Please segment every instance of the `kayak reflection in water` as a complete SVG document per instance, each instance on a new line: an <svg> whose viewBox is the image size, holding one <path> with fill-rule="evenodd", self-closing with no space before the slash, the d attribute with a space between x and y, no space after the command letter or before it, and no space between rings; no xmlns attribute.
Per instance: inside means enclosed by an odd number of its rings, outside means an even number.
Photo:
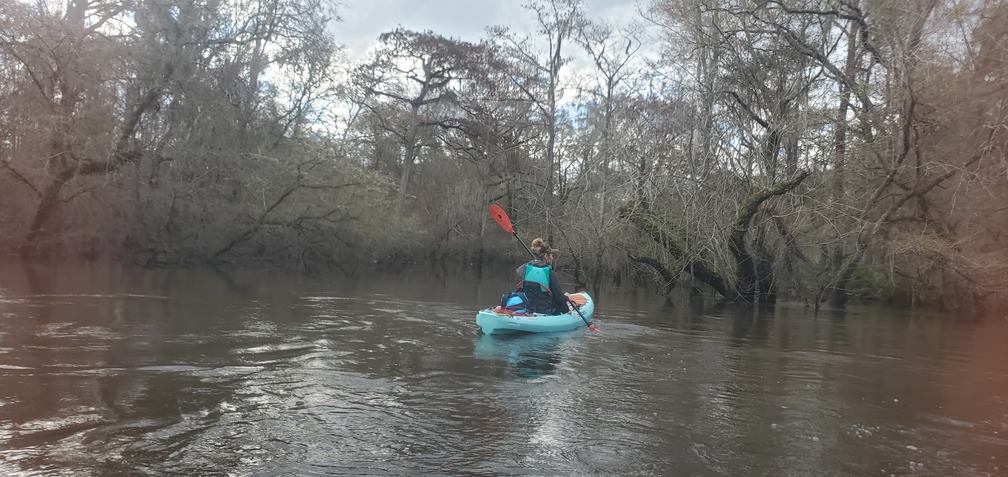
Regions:
<svg viewBox="0 0 1008 477"><path fill-rule="evenodd" d="M475 343L474 356L478 359L494 361L500 361L506 363L509 373L516 377L533 379L552 374L560 363L561 359L559 348L560 341L572 333L564 332L563 333L506 335L502 336L490 335L481 335Z"/></svg>

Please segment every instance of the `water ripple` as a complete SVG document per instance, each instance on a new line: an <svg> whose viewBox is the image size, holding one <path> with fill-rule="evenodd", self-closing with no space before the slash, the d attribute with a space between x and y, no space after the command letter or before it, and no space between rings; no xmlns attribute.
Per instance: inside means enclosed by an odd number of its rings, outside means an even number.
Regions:
<svg viewBox="0 0 1008 477"><path fill-rule="evenodd" d="M474 305L440 300L451 293L417 292L424 300L397 297L392 285L382 282L375 293L358 291L352 297L327 284L305 293L272 286L277 295L249 297L247 290L222 297L163 296L158 293L29 295L5 299L0 340L0 473L12 475L183 475L188 474L299 475L998 475L997 458L1008 450L1008 394L1003 330L958 328L861 317L828 320L790 310L765 313L610 306L601 298L596 318L601 331L506 337L481 336L473 322Z"/></svg>

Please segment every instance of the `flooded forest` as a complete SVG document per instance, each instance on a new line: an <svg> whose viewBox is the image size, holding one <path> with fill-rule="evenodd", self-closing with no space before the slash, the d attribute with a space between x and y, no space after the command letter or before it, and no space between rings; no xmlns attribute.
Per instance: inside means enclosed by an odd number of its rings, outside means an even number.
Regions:
<svg viewBox="0 0 1008 477"><path fill-rule="evenodd" d="M800 0L796 1L656 0L639 4L633 20L617 22L603 17L579 0L530 0L526 24L493 26L473 40L401 27L382 33L368 52L352 58L340 42L340 5L323 0L46 1L4 0L0 10L0 254L37 260L103 259L154 267L208 266L274 267L301 272L337 271L352 275L405 263L485 264L522 261L525 251L487 215L490 203L504 207L524 242L541 235L561 251L558 266L570 287L640 287L666 295L697 294L740 303L798 302L817 308L866 301L889 305L1004 313L1008 281L1008 2L984 0Z"/></svg>

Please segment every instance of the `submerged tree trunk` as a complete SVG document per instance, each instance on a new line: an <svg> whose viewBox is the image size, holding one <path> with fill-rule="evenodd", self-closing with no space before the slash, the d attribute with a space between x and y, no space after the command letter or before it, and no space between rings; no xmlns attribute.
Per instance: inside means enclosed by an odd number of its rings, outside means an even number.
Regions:
<svg viewBox="0 0 1008 477"><path fill-rule="evenodd" d="M696 278L710 286L722 296L729 299L735 299L734 295L725 284L724 279L714 271L701 259L687 257L677 240L668 232L642 213L630 211L627 207L622 207L621 214L625 217L636 227L645 233L653 240L664 248L674 259L686 261L681 270L688 272ZM650 263L637 261L653 266Z"/></svg>
<svg viewBox="0 0 1008 477"><path fill-rule="evenodd" d="M67 168L62 170L52 182L42 191L39 205L34 215L26 240L22 247L21 252L26 255L31 255L41 251L41 246L38 242L45 235L46 229L43 227L50 222L52 216L55 211L59 201L59 197L63 187L73 176L73 169Z"/></svg>
<svg viewBox="0 0 1008 477"><path fill-rule="evenodd" d="M728 242L729 250L734 258L737 266L735 287L737 299L749 303L755 303L757 293L758 277L753 254L746 248L745 239L750 227L751 220L758 210L761 204L772 197L782 195L797 187L809 175L809 171L803 171L789 181L775 184L749 198L738 211L734 220Z"/></svg>
<svg viewBox="0 0 1008 477"><path fill-rule="evenodd" d="M662 294L668 296L676 285L676 275L668 269L662 262L652 257L637 256L627 251L627 255L630 260L647 266L653 269L657 273L661 280L659 284Z"/></svg>

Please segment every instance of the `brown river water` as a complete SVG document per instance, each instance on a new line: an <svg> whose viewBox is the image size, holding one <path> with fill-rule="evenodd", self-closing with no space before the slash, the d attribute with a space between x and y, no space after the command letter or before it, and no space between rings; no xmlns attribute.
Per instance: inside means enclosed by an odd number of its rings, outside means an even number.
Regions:
<svg viewBox="0 0 1008 477"><path fill-rule="evenodd" d="M816 314L802 306L760 310L694 303L667 304L651 293L607 290L596 296L595 323L600 330L511 337L481 336L474 312L497 301L511 279L507 270L482 278L470 270L448 277L427 271L356 280L261 273L225 274L208 270L141 270L105 265L13 265L0 266L0 475L379 475L1008 476L1008 321L865 307Z"/></svg>

